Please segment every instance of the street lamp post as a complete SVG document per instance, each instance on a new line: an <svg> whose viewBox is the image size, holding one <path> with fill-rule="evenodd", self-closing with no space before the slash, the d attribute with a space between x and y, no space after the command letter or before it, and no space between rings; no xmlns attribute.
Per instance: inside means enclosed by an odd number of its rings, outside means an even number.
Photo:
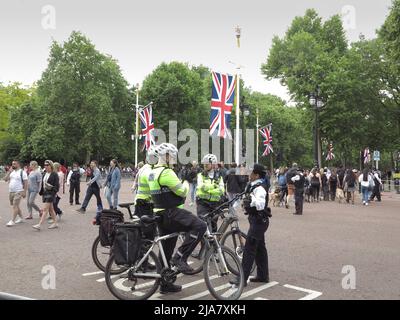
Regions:
<svg viewBox="0 0 400 320"><path fill-rule="evenodd" d="M324 105L324 104L320 96L320 91L318 88L317 93L318 94L312 93L310 95L309 102L312 107L314 108L315 112L315 116L314 137L314 165L319 167L320 169L321 165L319 142L319 111Z"/></svg>
<svg viewBox="0 0 400 320"><path fill-rule="evenodd" d="M242 130L242 157L246 157L246 151L245 153L246 148L245 144L246 132L246 127L245 118L249 116L250 114L250 107L249 105L241 104L240 106L240 110L242 114L243 129ZM243 98L243 104L244 102L244 96Z"/></svg>

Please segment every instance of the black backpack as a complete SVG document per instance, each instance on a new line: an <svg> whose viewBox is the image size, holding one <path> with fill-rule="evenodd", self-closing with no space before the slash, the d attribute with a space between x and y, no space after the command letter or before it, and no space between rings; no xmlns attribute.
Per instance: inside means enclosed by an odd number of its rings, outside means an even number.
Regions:
<svg viewBox="0 0 400 320"><path fill-rule="evenodd" d="M139 257L142 244L142 233L140 224L136 223L117 223L116 226L116 230L114 242L113 247L113 252L116 265L127 265L131 266L136 262Z"/></svg>
<svg viewBox="0 0 400 320"><path fill-rule="evenodd" d="M117 223L124 223L124 217L123 213L118 210L102 210L100 218L100 223L99 232L100 242L103 247L108 246L112 246L114 241L115 233L115 227Z"/></svg>
<svg viewBox="0 0 400 320"><path fill-rule="evenodd" d="M355 187L355 178L353 174L349 174L347 177L347 179L346 179L348 187L352 188Z"/></svg>

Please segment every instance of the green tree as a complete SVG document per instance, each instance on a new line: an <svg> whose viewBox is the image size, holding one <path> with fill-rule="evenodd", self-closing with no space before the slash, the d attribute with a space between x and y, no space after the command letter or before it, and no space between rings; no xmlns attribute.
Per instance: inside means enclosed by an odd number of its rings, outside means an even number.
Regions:
<svg viewBox="0 0 400 320"><path fill-rule="evenodd" d="M87 161L91 158L97 158L101 161L105 157L117 157L126 159L132 157L130 136L133 131L132 95L117 63L112 57L98 52L95 47L85 36L78 32L73 32L68 40L62 45L54 41L51 47L48 65L37 85L37 93L33 102L20 110L20 114L15 118L19 120L18 130L24 134L25 142L23 151L32 157L41 159L46 158ZM29 127L29 115L33 116L38 121L30 133L24 128Z"/></svg>

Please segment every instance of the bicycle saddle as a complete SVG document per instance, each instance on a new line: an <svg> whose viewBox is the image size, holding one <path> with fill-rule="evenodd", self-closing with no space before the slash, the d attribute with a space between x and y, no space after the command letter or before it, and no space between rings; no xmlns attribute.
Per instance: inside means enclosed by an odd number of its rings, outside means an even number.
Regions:
<svg viewBox="0 0 400 320"><path fill-rule="evenodd" d="M163 218L160 216L147 216L145 215L140 218L140 219L142 223L147 224L152 224L157 222Z"/></svg>

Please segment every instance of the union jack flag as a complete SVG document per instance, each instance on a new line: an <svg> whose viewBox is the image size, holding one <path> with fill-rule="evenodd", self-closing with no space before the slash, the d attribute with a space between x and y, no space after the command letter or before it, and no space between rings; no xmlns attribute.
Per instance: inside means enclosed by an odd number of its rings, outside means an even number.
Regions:
<svg viewBox="0 0 400 320"><path fill-rule="evenodd" d="M269 125L259 130L264 139L263 144L265 147L266 148L263 154L263 156L268 156L269 154L274 152L271 144L272 142L272 125Z"/></svg>
<svg viewBox="0 0 400 320"><path fill-rule="evenodd" d="M155 144L154 135L153 137L154 126L152 108L151 106L150 106L140 110L139 115L141 123L141 136L144 137L144 145L143 149L148 150L152 144Z"/></svg>
<svg viewBox="0 0 400 320"><path fill-rule="evenodd" d="M212 86L211 114L210 121L210 136L218 136L222 138L227 138L231 139L231 135L229 127L230 123L231 114L234 102L236 82L236 78L230 75L212 72L212 77L213 81Z"/></svg>
<svg viewBox="0 0 400 320"><path fill-rule="evenodd" d="M331 142L328 147L328 151L326 160L328 161L332 161L335 157L335 155L333 153L333 145Z"/></svg>
<svg viewBox="0 0 400 320"><path fill-rule="evenodd" d="M371 159L369 148L368 146L364 151L364 155L363 156L364 160L364 164L366 164L370 163Z"/></svg>

